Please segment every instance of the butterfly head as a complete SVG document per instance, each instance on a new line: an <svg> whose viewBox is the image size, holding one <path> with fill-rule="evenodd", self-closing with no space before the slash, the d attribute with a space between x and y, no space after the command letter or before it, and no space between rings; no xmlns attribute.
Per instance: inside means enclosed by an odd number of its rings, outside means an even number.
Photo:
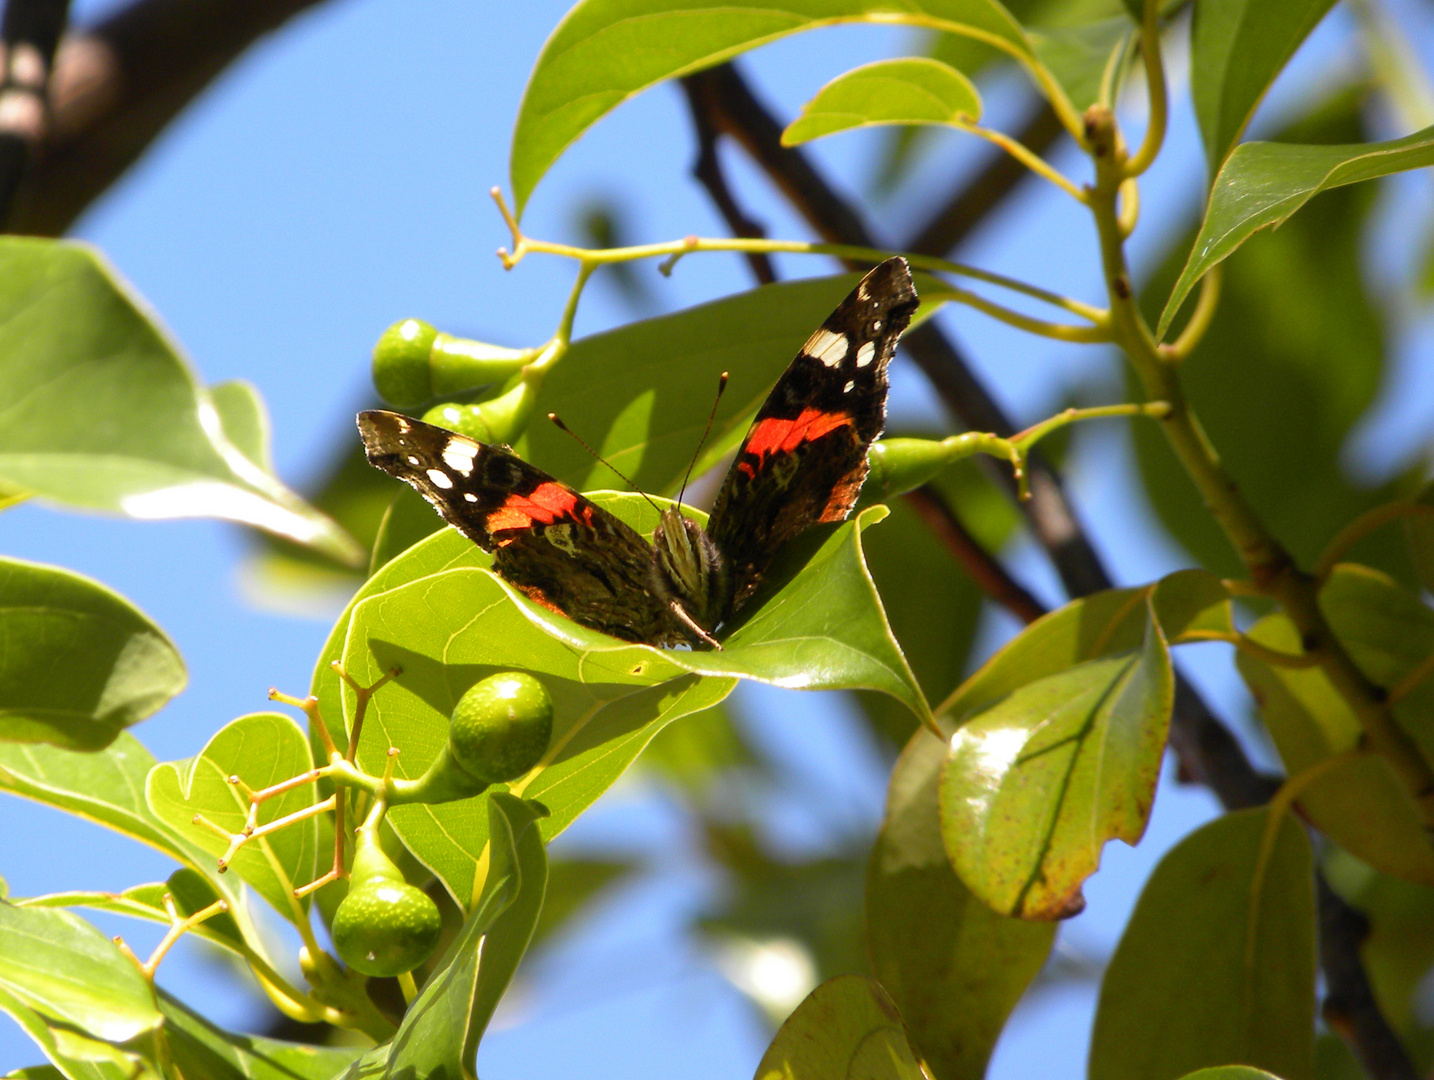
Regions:
<svg viewBox="0 0 1434 1080"><path fill-rule="evenodd" d="M678 603L689 618L705 631L712 631L730 614L732 599L732 582L725 561L701 526L681 514L674 504L663 510L660 522L653 534L653 589L666 603Z"/></svg>

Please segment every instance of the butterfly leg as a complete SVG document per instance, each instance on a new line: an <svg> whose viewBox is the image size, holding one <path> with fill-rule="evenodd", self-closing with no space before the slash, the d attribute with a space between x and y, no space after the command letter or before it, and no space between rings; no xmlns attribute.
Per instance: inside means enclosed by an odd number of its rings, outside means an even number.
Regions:
<svg viewBox="0 0 1434 1080"><path fill-rule="evenodd" d="M723 646L699 625L694 620L677 600L671 600L668 605L678 619L694 633L697 637L717 651L722 651Z"/></svg>

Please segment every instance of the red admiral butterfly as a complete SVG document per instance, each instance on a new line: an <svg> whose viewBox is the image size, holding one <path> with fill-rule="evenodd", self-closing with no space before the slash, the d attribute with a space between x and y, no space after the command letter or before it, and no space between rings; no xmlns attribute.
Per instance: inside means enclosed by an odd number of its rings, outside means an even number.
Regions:
<svg viewBox="0 0 1434 1080"><path fill-rule="evenodd" d="M621 520L505 448L484 443L381 409L360 413L357 421L370 463L414 487L453 526L493 556L493 569L536 602L583 625L631 642L720 646L712 636L752 596L779 547L814 524L845 520L868 473L867 450L883 429L888 385L886 368L918 302L908 265L898 256L870 271L799 351L760 409L720 489L706 531L672 507L664 511L651 545Z"/></svg>

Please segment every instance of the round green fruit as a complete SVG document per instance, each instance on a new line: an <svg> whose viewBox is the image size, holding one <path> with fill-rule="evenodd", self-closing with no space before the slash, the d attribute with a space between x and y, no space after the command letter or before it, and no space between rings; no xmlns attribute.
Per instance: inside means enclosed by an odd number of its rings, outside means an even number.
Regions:
<svg viewBox="0 0 1434 1080"><path fill-rule="evenodd" d="M543 684L529 673L505 672L485 678L465 692L455 707L450 720L449 750L454 760L472 776L487 783L507 782L524 775L540 761L551 739L553 710L552 700Z"/></svg>
<svg viewBox="0 0 1434 1080"><path fill-rule="evenodd" d="M413 970L431 955L437 945L441 930L440 912L433 900L413 885L384 876L353 882L347 895L335 912L331 932L336 952L349 967L369 976L391 977Z"/></svg>

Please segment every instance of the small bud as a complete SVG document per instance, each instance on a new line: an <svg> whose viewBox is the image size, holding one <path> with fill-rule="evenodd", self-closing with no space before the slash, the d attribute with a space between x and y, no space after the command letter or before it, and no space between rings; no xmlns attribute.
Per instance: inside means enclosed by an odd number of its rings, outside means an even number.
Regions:
<svg viewBox="0 0 1434 1080"><path fill-rule="evenodd" d="M437 396L464 392L509 378L538 354L536 349L517 350L452 336L421 320L408 319L392 324L380 337L373 352L373 377L376 388L385 401L399 408L412 408Z"/></svg>

